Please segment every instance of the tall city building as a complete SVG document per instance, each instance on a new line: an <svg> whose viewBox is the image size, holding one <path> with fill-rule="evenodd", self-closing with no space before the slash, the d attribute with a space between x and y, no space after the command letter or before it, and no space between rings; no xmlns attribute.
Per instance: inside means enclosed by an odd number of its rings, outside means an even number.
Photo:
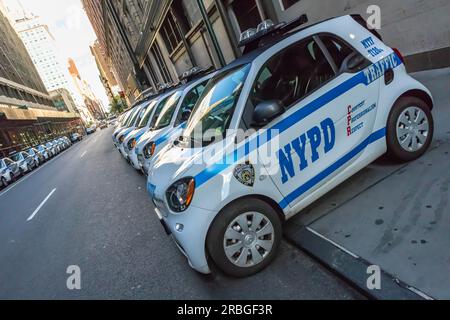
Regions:
<svg viewBox="0 0 450 320"><path fill-rule="evenodd" d="M120 94L120 89L114 75L112 71L112 67L110 63L106 58L104 51L97 40L90 46L92 55L94 56L100 75L100 79L104 87L108 97L108 98L111 103L116 95Z"/></svg>
<svg viewBox="0 0 450 320"><path fill-rule="evenodd" d="M105 118L105 112L102 105L101 101L96 97L88 83L84 80L81 77L77 67L73 59L69 58L68 63L68 69L71 76L75 84L75 86L78 92L82 97L86 106L95 119L100 120Z"/></svg>
<svg viewBox="0 0 450 320"><path fill-rule="evenodd" d="M44 141L52 137L70 132L81 124L78 114L71 112L61 112L57 110L52 99L38 73L23 43L10 23L11 19L5 18L8 12L4 6L0 6L0 28L1 32L0 43L0 156L7 156L10 152L28 147Z"/></svg>
<svg viewBox="0 0 450 320"><path fill-rule="evenodd" d="M86 107L83 100L79 95L72 81L67 69L60 56L54 38L47 25L43 23L39 17L24 9L20 0L1 0L9 13L10 20L16 31L23 42L39 74L42 79L47 90L54 95L59 95L58 90L64 90L66 96L67 92L71 96L68 101L72 101L76 104L73 110L77 113L79 113L85 123L93 121L93 116Z"/></svg>
<svg viewBox="0 0 450 320"><path fill-rule="evenodd" d="M75 100L78 99L68 73L58 54L54 39L47 25L43 24L39 17L29 14L25 14L20 19L16 19L14 25L17 32L22 40L40 75L48 91L52 91L58 89L64 89L68 90Z"/></svg>

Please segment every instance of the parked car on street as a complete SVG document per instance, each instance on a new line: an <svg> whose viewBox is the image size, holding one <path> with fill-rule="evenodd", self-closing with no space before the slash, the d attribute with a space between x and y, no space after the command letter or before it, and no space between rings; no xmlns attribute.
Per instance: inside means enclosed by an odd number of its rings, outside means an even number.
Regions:
<svg viewBox="0 0 450 320"><path fill-rule="evenodd" d="M9 158L2 158L4 159L0 159L0 183L2 187L6 187L13 181L17 179L20 175L20 169L17 163L16 163Z"/></svg>
<svg viewBox="0 0 450 320"><path fill-rule="evenodd" d="M39 165L34 159L31 155L24 151L21 151L14 154L9 158L15 162L16 162L19 167L20 173L23 174L27 173L31 171Z"/></svg>
<svg viewBox="0 0 450 320"><path fill-rule="evenodd" d="M123 143L124 148L127 158L135 169L140 170L138 163L138 157L136 152L136 148L142 140L146 140L148 136L152 134L152 130L164 107L166 103L173 94L174 92L170 90L156 97L151 101L149 106L143 116L141 121L135 129L129 133Z"/></svg>
<svg viewBox="0 0 450 320"><path fill-rule="evenodd" d="M61 143L58 139L55 139L50 142L55 146L55 147L57 151L57 154L61 153L64 149L63 145Z"/></svg>
<svg viewBox="0 0 450 320"><path fill-rule="evenodd" d="M115 141L114 142L119 152L125 157L126 155L123 147L123 143L125 140L128 134L134 130L142 118L144 114L150 103L148 100L143 101L134 108L129 118L123 127L117 132Z"/></svg>
<svg viewBox="0 0 450 320"><path fill-rule="evenodd" d="M64 150L68 149L70 146L71 145L69 141L68 141L63 137L61 137L57 139L58 142L62 148Z"/></svg>
<svg viewBox="0 0 450 320"><path fill-rule="evenodd" d="M180 139L165 149L149 173L147 188L156 209L156 214L195 270L209 274L211 261L230 276L243 277L257 273L269 265L276 255L282 239L282 224L334 188L386 153L398 161L412 161L422 156L428 149L433 137L434 128L432 112L433 100L430 91L423 85L408 75L400 52L384 44L376 31L366 29L366 22L359 16L343 16L305 27L298 27L306 21L303 16L290 23L275 25L268 21L242 34L240 44L244 49L244 54L223 69L211 79L198 102Z"/></svg>
<svg viewBox="0 0 450 320"><path fill-rule="evenodd" d="M95 125L91 125L90 127L86 128L86 134L89 135L95 133L97 130L97 126Z"/></svg>
<svg viewBox="0 0 450 320"><path fill-rule="evenodd" d="M113 133L112 138L114 144L117 149L119 144L118 137L119 133L127 128L129 123L131 120L132 116L136 110L136 108L141 104L137 104L131 109L127 111L118 118L122 118L121 119Z"/></svg>
<svg viewBox="0 0 450 320"><path fill-rule="evenodd" d="M38 149L34 148L31 148L26 151L30 156L32 156L36 163L39 165L45 162L45 158L44 156Z"/></svg>
<svg viewBox="0 0 450 320"><path fill-rule="evenodd" d="M37 149L44 157L45 161L48 161L51 157L51 151L44 145L39 145L38 147L37 145Z"/></svg>
<svg viewBox="0 0 450 320"><path fill-rule="evenodd" d="M105 121L101 121L99 126L101 130L108 128L108 123Z"/></svg>
<svg viewBox="0 0 450 320"><path fill-rule="evenodd" d="M70 141L73 143L75 143L82 140L83 138L83 136L76 132L70 135Z"/></svg>
<svg viewBox="0 0 450 320"><path fill-rule="evenodd" d="M58 153L58 148L51 142L47 142L45 145L45 146L50 153L51 157L53 157L57 155Z"/></svg>
<svg viewBox="0 0 450 320"><path fill-rule="evenodd" d="M137 167L146 175L151 169L154 161L161 150L166 146L173 143L181 134L186 122L189 118L196 103L202 94L208 82L214 76L214 72L206 75L203 73L198 73L198 77L177 89L173 95L169 98L164 107L154 126L146 137L142 138L135 152L137 156L132 158L138 160Z"/></svg>

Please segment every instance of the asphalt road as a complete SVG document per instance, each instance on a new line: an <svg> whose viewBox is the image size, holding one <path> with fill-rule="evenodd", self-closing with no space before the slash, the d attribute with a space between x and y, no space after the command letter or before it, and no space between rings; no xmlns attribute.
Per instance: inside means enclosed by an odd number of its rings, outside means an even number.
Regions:
<svg viewBox="0 0 450 320"><path fill-rule="evenodd" d="M188 265L185 259L165 233L154 213L151 201L146 192L144 177L129 166L114 148L111 140L112 128L98 132L84 140L7 189L0 191L0 299L359 299L363 298L359 293L304 253L284 241L280 254L272 265L258 275L245 279L232 279L220 273L207 276L196 273ZM81 271L81 290L68 290L66 283L68 277L67 268L72 265L78 266Z"/></svg>

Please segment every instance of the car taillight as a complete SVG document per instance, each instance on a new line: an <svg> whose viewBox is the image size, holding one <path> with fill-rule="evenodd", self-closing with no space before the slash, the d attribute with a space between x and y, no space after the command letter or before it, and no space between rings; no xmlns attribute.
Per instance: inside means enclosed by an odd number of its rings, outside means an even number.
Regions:
<svg viewBox="0 0 450 320"><path fill-rule="evenodd" d="M392 48L392 49L402 62L403 63L405 62L404 59L403 55L401 53L397 48Z"/></svg>

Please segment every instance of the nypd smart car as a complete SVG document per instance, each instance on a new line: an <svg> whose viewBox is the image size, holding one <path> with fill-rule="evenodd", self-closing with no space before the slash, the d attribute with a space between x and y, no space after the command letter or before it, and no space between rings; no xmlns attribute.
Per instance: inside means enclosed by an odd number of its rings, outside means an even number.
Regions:
<svg viewBox="0 0 450 320"><path fill-rule="evenodd" d="M267 20L257 28L243 33L241 44L245 46L244 55L223 69L211 79L198 102L181 138L165 150L159 157L148 177L147 187L163 226L186 256L194 270L209 274L211 262L228 274L240 277L251 275L263 269L274 259L282 237L282 223L384 154L401 161L411 161L423 155L429 146L433 136L432 98L428 89L408 75L399 52L385 45L375 31L369 31L359 16L345 16L331 19L308 27L299 27L306 20L303 16L291 23L274 25Z"/></svg>
<svg viewBox="0 0 450 320"><path fill-rule="evenodd" d="M112 135L112 139L115 147L118 148L118 143L119 145L118 138L118 134L127 127L128 122L134 110L135 109L130 109L122 114L120 122L119 122L117 127L114 131Z"/></svg>
<svg viewBox="0 0 450 320"><path fill-rule="evenodd" d="M126 160L127 158L127 154L125 150L125 145L124 143L130 133L134 131L137 127L150 104L150 101L143 101L139 105L135 107L135 111L131 116L127 126L117 134L117 138L118 144L117 146L119 151Z"/></svg>
<svg viewBox="0 0 450 320"><path fill-rule="evenodd" d="M167 101L161 113L156 122L152 132L145 140L143 139L140 147L136 149L140 167L145 174L148 174L159 152L166 146L173 143L175 139L180 136L185 125L190 116L194 106L202 94L209 80L213 77L214 73L208 73L208 70L199 70L184 76L188 81L185 85L180 86ZM209 74L204 76L204 72Z"/></svg>
<svg viewBox="0 0 450 320"><path fill-rule="evenodd" d="M158 96L153 99L150 104L142 118L141 122L138 126L134 133L132 132L124 142L125 148L126 153L127 151L128 159L133 167L137 170L141 170L141 166L139 165L138 158L139 153L143 145L145 145L147 140L149 136L153 136L155 133L154 127L156 122L162 111L167 101L172 95L175 90L172 89L165 92L163 92Z"/></svg>

